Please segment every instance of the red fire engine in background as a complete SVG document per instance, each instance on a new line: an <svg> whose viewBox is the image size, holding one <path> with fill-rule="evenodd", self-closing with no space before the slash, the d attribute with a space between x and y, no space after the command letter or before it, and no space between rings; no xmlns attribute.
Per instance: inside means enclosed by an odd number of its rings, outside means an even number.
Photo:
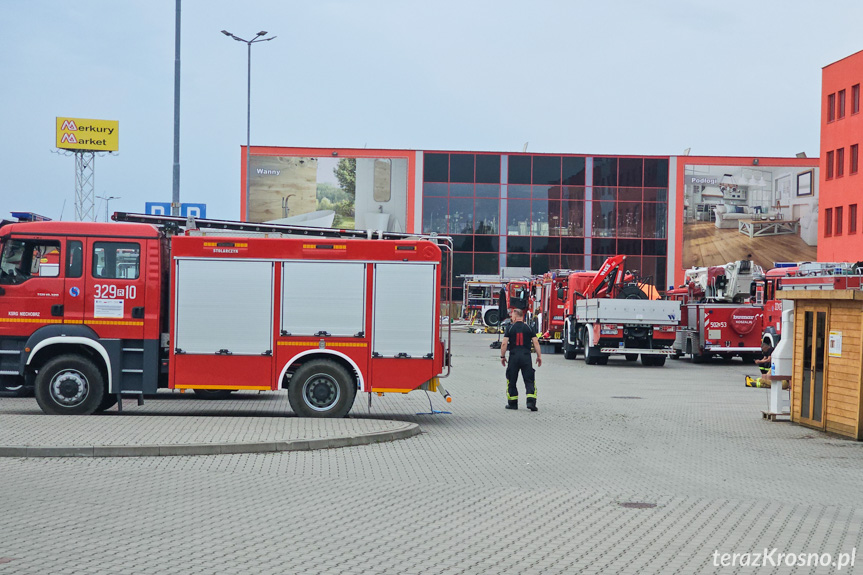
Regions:
<svg viewBox="0 0 863 575"><path fill-rule="evenodd" d="M153 394L161 387L192 390L206 396L224 396L234 390L287 390L293 412L305 417L341 417L351 409L357 392L404 393L419 389L439 391L449 399L438 379L449 374L450 343L441 337L440 300L442 277L450 291L450 272L441 272L442 250L452 251L449 238L416 236L368 232L201 220L181 231L185 218L115 214L114 219L132 223L6 222L0 229L0 376L4 387L33 386L41 410L53 414L88 414L112 407L125 394ZM52 268L52 253L59 255Z"/></svg>

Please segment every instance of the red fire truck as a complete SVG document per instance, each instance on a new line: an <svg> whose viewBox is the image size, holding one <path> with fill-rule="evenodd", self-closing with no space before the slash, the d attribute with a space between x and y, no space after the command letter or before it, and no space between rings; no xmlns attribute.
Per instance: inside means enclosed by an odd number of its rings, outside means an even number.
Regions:
<svg viewBox="0 0 863 575"><path fill-rule="evenodd" d="M0 375L5 386L32 385L41 410L50 414L88 414L108 409L129 393L141 400L161 387L192 390L205 396L224 396L234 390L287 390L293 412L306 417L341 417L351 409L357 392L404 393L419 389L439 391L449 399L439 380L449 374L450 343L441 339L440 299L442 276L448 291L450 274L441 270L442 250L451 250L450 238L409 236L404 234L310 228L204 220L117 213L113 219L127 223L12 222L0 227ZM44 265L45 255L59 253L58 266Z"/></svg>
<svg viewBox="0 0 863 575"><path fill-rule="evenodd" d="M574 271L570 270L552 270L537 278L535 284L538 295L539 311L537 315L537 328L540 344L553 346L554 353L559 353L563 345L563 337L566 314L566 301L558 296L565 294L569 276Z"/></svg>

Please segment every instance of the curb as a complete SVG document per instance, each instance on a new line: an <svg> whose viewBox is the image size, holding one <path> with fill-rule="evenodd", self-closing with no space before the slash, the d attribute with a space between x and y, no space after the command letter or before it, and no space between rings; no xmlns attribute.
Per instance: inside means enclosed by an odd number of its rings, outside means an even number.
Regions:
<svg viewBox="0 0 863 575"><path fill-rule="evenodd" d="M136 445L53 446L0 446L0 457L26 458L49 457L138 457L208 455L287 452L292 451L306 451L367 445L405 439L419 434L421 430L417 423L406 423L399 429L366 434L317 439L306 439L260 442L152 445Z"/></svg>

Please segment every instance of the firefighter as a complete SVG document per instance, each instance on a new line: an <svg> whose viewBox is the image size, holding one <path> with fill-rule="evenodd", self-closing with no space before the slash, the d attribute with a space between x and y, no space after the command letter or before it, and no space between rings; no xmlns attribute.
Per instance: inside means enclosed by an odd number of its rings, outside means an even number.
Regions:
<svg viewBox="0 0 863 575"><path fill-rule="evenodd" d="M761 346L762 352L762 358L754 361L758 366L762 376L756 379L746 375L745 383L746 387L766 388L770 388L772 383L771 370L772 354L774 349L768 341L764 341ZM789 389L789 382L783 380L783 389Z"/></svg>
<svg viewBox="0 0 863 575"><path fill-rule="evenodd" d="M520 370L525 385L527 408L532 411L538 411L536 404L535 371L532 365L531 352L531 344L537 352L537 367L541 366L542 361L539 343L535 333L523 322L525 312L521 309L513 308L510 313L512 323L503 338L501 349L501 363L506 367L506 350L510 349L509 362L506 372L507 384L507 400L506 409L518 409L518 396L517 379Z"/></svg>

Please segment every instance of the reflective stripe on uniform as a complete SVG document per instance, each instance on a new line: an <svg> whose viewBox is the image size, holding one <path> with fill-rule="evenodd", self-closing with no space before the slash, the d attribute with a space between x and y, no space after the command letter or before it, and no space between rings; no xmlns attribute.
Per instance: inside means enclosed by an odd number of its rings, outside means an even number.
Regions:
<svg viewBox="0 0 863 575"><path fill-rule="evenodd" d="M519 399L517 394L513 396L509 395L509 381L508 379L506 383L507 394L507 398L510 402L511 401Z"/></svg>

